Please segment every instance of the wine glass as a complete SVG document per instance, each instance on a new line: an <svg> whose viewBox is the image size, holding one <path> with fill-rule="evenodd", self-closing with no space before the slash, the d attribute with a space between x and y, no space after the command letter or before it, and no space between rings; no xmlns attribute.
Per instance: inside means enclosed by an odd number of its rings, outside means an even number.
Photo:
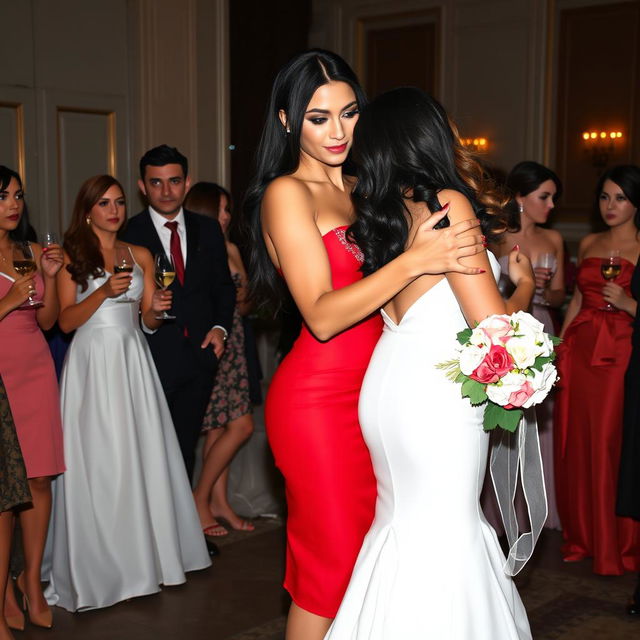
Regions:
<svg viewBox="0 0 640 640"><path fill-rule="evenodd" d="M533 265L534 270L537 269L542 269L548 272L549 278L546 286L542 288L536 288L535 296L533 300L534 304L548 306L549 304L544 297L544 290L550 283L556 271L557 265L557 260L554 253L540 253L537 257Z"/></svg>
<svg viewBox="0 0 640 640"><path fill-rule="evenodd" d="M41 244L45 250L52 245L59 244L56 232L51 231L47 231L42 234L41 239Z"/></svg>
<svg viewBox="0 0 640 640"><path fill-rule="evenodd" d="M608 252L607 257L602 258L601 265L601 274L606 281L613 281L620 275L622 267L619 250L612 250ZM607 311L617 311L616 307L608 303L601 309Z"/></svg>
<svg viewBox="0 0 640 640"><path fill-rule="evenodd" d="M175 267L171 255L167 255L164 253L160 253L155 256L155 280L159 287L164 291L172 284L175 278ZM175 316L169 314L164 310L160 315L156 315L155 318L164 320L175 319Z"/></svg>
<svg viewBox="0 0 640 640"><path fill-rule="evenodd" d="M114 274L123 273L133 273L134 261L129 247L123 244L115 246L115 257ZM137 300L128 296L126 290L125 292L116 298L115 297L115 302L122 303L129 303L134 302Z"/></svg>
<svg viewBox="0 0 640 640"><path fill-rule="evenodd" d="M14 241L12 248L13 267L17 274L21 276L37 272L37 267L32 249L29 241ZM32 288L26 301L17 308L22 309L27 309L40 306L44 303L34 299L35 288Z"/></svg>

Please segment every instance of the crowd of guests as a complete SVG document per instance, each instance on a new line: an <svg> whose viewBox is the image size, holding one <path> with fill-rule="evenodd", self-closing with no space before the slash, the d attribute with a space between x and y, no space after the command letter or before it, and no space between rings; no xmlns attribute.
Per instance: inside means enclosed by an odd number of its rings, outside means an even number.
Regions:
<svg viewBox="0 0 640 640"><path fill-rule="evenodd" d="M204 537L226 535L229 528L250 531L254 525L237 515L227 500L228 463L253 430L243 314L247 314L246 273L238 249L228 238L231 199L226 190L210 182L190 186L187 159L175 149L164 145L149 150L140 161L140 186L149 207L128 221L123 186L110 175L93 176L80 186L62 248L51 235L39 245L27 220L21 176L7 167L0 167L0 367L2 373L0 459L0 588L0 639L12 638L10 629L24 629L26 615L32 624L47 628L53 625L50 603L75 611L107 606L126 599L159 591L159 586L184 583L185 572L208 567L217 548ZM59 335L72 334L58 384L53 356L61 360L60 346L50 349L43 333L57 325ZM15 520L19 519L24 566L14 580L8 573ZM207 433L201 473L194 491L191 487L198 437ZM182 206L187 195L197 214ZM49 584L43 594L41 579Z"/></svg>
<svg viewBox="0 0 640 640"><path fill-rule="evenodd" d="M30 241L21 176L0 166L0 590L0 640L26 624L52 627L51 603L72 611L99 608L185 581L185 573L211 564L205 539L255 527L233 510L226 495L230 461L254 430L243 318L255 302L280 298L287 285L304 320L303 331L273 380L265 411L269 440L286 481L288 512L286 587L293 597L287 632L290 639L366 637L394 619L411 637L420 611L405 611L381 585L375 596L388 621L377 618L363 586L389 570L388 537L403 530L397 514L385 515L387 458L406 454L406 443L385 451L371 421L358 423L358 399L365 384L360 413L385 391L392 356L381 365L381 355L417 312L417 302L444 280L453 294L455 322L470 322L490 314L526 309L564 340L558 349L560 378L556 391L536 410L544 465L549 527L563 530L563 560L573 563L591 557L595 574L614 575L640 570L640 321L635 318L640 286L640 167L625 165L606 170L595 185L595 204L604 228L580 241L575 284L567 275L572 266L564 239L546 224L563 188L554 171L532 160L515 165L502 188L483 185L483 172L461 144L442 107L422 92L405 89L383 95L368 106L354 73L335 53L312 51L297 57L282 70L274 84L253 183L248 187L245 211L251 238L249 277L239 249L228 237L233 200L225 189L211 182L190 183L187 158L165 144L148 151L140 160L139 187L149 206L129 219L123 188L113 176L92 176L80 187L63 243ZM528 638L528 622L514 587L502 577L495 582L513 605L494 638ZM73 333L58 385L52 354L43 334L57 323L63 333ZM9 556L18 519L25 565L15 579L9 575ZM483 532L488 563L497 558L484 519L474 507L471 525ZM407 392L396 388L398 420L414 419ZM202 469L192 489L197 441L204 434ZM434 396L432 408L457 417L459 407ZM413 577L399 573L397 593L411 594ZM480 436L469 455L486 458L486 443ZM357 181L342 169L351 149ZM640 614L640 583L628 611ZM393 494L414 504L425 496ZM432 619L429 633L446 634ZM478 585L489 579L478 569Z"/></svg>

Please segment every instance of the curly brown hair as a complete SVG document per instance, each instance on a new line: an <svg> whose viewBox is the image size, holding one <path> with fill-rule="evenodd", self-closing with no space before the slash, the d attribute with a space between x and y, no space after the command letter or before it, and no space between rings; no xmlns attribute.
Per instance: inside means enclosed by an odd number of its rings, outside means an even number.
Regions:
<svg viewBox="0 0 640 640"><path fill-rule="evenodd" d="M99 240L88 221L88 214L109 188L116 186L120 189L124 198L124 191L120 182L110 175L97 175L88 179L81 185L75 201L70 225L64 235L63 247L69 256L71 262L66 267L71 276L73 281L80 285L83 292L87 289L89 277L95 278L105 276L104 261L101 251Z"/></svg>

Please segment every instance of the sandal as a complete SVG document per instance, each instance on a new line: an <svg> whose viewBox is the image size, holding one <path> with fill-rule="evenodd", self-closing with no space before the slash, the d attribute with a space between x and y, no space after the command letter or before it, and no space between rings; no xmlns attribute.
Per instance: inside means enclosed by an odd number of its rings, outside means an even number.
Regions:
<svg viewBox="0 0 640 640"><path fill-rule="evenodd" d="M219 523L215 523L203 528L203 535L211 537L220 537L228 535L229 531L225 527Z"/></svg>

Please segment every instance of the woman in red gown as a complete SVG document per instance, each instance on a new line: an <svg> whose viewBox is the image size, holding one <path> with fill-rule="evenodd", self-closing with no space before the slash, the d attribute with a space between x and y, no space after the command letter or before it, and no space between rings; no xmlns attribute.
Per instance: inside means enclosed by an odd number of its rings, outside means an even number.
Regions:
<svg viewBox="0 0 640 640"><path fill-rule="evenodd" d="M354 181L341 171L350 149L359 106L365 98L353 72L340 56L314 49L297 56L280 71L274 83L257 158L257 173L246 195L245 210L252 237L250 261L252 296L258 302L280 300L286 284L305 321L302 333L274 376L266 403L266 429L276 462L285 477L288 508L286 587L293 600L287 625L287 640L320 640L325 634L345 592L360 546L374 516L376 485L369 454L360 431L357 413L359 389L371 354L381 332L381 321L375 313L387 300L421 274L454 271L478 273L459 264L458 257L475 254L484 248L474 220L439 231L432 229L446 214L446 208L421 226L410 249L371 276L363 278L360 269L362 257L357 247L348 240L347 227L355 220L350 195Z"/></svg>
<svg viewBox="0 0 640 640"><path fill-rule="evenodd" d="M614 514L621 448L624 376L631 352L632 317L635 313L635 303L630 292L631 277L640 251L640 214L627 194L630 166L620 166L605 172L596 191L601 215L608 228L605 232L587 235L580 243L577 287L568 308L561 335L564 341L559 350L559 381L555 412L555 459L557 500L564 539L562 551L565 562L574 562L591 556L595 574L619 575L626 571L640 571L640 522ZM620 274L613 280L605 281L603 263L611 259L620 264Z"/></svg>
<svg viewBox="0 0 640 640"><path fill-rule="evenodd" d="M51 477L64 471L61 422L57 380L52 358L41 329L50 329L56 321L58 310L55 276L62 264L62 250L57 246L49 247L45 252L36 244L31 245L38 270L27 276L19 276L13 265L13 242L25 239L27 223L23 216L24 209L22 183L18 174L4 166L0 166L0 345L0 371L5 387L26 469L32 502L18 511L24 552L25 567L16 582L28 606L28 614L32 623L45 627L52 627L52 615L42 593L40 579L42 557L47 534L51 505ZM24 618L17 604L12 583L8 581L4 613L13 628L24 628ZM19 308L30 293L43 304L39 307ZM15 514L5 510L0 518L13 520ZM10 524L0 528L2 536L11 531Z"/></svg>

